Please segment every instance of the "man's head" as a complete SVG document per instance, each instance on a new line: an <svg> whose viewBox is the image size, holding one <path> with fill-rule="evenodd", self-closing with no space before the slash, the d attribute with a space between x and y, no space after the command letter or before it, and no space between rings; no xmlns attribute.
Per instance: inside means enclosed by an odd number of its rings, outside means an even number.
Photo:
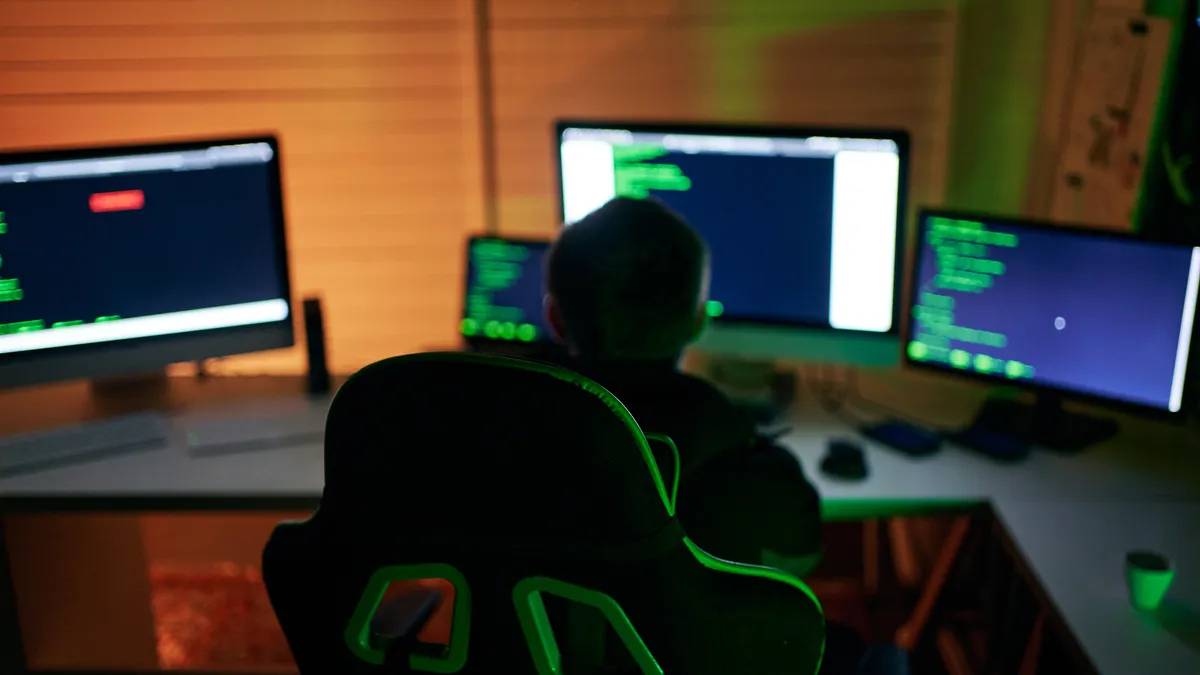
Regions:
<svg viewBox="0 0 1200 675"><path fill-rule="evenodd" d="M612 359L664 359L678 357L685 345L697 336L704 324L704 309L708 288L709 251L705 241L681 217L656 200L617 198L564 230L547 255L547 317L561 339L582 357Z"/></svg>

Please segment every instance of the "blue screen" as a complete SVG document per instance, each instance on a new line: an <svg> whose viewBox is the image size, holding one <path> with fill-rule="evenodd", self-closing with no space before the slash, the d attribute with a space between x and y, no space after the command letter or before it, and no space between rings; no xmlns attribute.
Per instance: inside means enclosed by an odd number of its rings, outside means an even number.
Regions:
<svg viewBox="0 0 1200 675"><path fill-rule="evenodd" d="M544 260L549 243L480 238L469 241L464 306L461 331L466 338L534 343L549 341L551 337L544 316Z"/></svg>
<svg viewBox="0 0 1200 675"><path fill-rule="evenodd" d="M658 199L684 217L710 245L711 259L710 308L716 316L743 321L878 332L894 331L896 258L906 156L901 143L887 134L839 137L795 135L759 137L748 132L621 128L565 124L560 130L560 169L564 224L571 225L616 196Z"/></svg>
<svg viewBox="0 0 1200 675"><path fill-rule="evenodd" d="M129 318L278 298L281 294L278 269L270 262L277 258L266 166L203 171L124 176L0 185L0 208L4 211L7 228L0 251L4 276L19 278L24 292L21 302L0 303L0 324L24 318L44 318L47 323L112 315ZM89 209L89 197L94 194L112 194L130 190L142 191L144 205L139 209L96 213Z"/></svg>
<svg viewBox="0 0 1200 675"><path fill-rule="evenodd" d="M1194 324L1197 284L1200 277L1200 250L1066 228L1056 229L927 214L922 221L908 350L909 359L937 367L968 371L1016 383L1023 382L1178 412Z"/></svg>
<svg viewBox="0 0 1200 675"><path fill-rule="evenodd" d="M0 351L13 352L283 320L288 315L286 266L273 151L267 142L186 150L0 164Z"/></svg>
<svg viewBox="0 0 1200 675"><path fill-rule="evenodd" d="M688 190L648 190L649 195L660 200L685 217L707 241L712 255L711 299L720 302L729 316L821 325L829 325L834 169L832 157L792 157L716 154L689 154L674 152L644 163L678 166L691 183Z"/></svg>

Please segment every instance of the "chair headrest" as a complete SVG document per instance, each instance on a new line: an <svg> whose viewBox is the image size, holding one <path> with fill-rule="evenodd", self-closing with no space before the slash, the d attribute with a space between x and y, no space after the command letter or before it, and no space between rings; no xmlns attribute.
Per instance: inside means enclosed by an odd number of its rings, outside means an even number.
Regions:
<svg viewBox="0 0 1200 675"><path fill-rule="evenodd" d="M430 353L391 358L363 368L340 389L331 407L326 426L325 459L326 488L321 511L362 522L368 520L407 538L433 537L605 542L644 540L674 523L664 484L644 435L623 405L598 384L564 368L511 358L459 353Z"/></svg>

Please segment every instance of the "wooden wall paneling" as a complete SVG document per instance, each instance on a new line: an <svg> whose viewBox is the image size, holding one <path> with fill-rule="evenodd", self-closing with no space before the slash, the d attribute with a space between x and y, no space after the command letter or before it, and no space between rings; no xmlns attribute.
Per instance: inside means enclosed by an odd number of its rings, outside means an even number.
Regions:
<svg viewBox="0 0 1200 675"><path fill-rule="evenodd" d="M1073 23L1073 0L1010 0L998 3L985 0L967 0L959 9L953 127L951 131L946 202L950 207L1017 215L1025 214L1046 196L1031 190L1031 181L1046 171L1037 166L1046 161L1042 133L1045 116L1061 113L1063 103L1049 88L1068 79L1069 67L1064 70L1062 40L1071 38L1062 28Z"/></svg>
<svg viewBox="0 0 1200 675"><path fill-rule="evenodd" d="M953 0L849 0L838 3L755 0L652 0L593 3L582 0L508 0L496 4L494 37L502 232L551 237L556 224L551 126L553 119L565 117L732 121L840 126L904 127L913 134L912 202L938 202L945 186L946 132L950 124L957 1Z"/></svg>
<svg viewBox="0 0 1200 675"><path fill-rule="evenodd" d="M1028 183L1024 203L1026 214L1032 217L1049 218L1062 145L1066 132L1071 90L1074 79L1081 28L1091 3L1086 0L1051 0L1048 30L1049 38L1046 49L1040 108L1028 177Z"/></svg>
<svg viewBox="0 0 1200 675"><path fill-rule="evenodd" d="M332 23L378 24L382 22L442 24L456 21L458 10L453 1L401 0L234 0L3 0L5 25L24 28L75 27L85 30L101 27L112 27L120 29L145 28L156 34L165 30L198 31L210 25L226 26L233 31L253 30L256 25L276 27L295 24Z"/></svg>
<svg viewBox="0 0 1200 675"><path fill-rule="evenodd" d="M822 126L897 127L908 130L912 137L912 163L910 177L910 205L932 203L941 199L947 135L950 122L950 99L947 94L953 73L945 64L953 62L954 11L949 7L944 9L883 13L803 34L779 38L764 49L767 66L766 118L774 122L792 122Z"/></svg>
<svg viewBox="0 0 1200 675"><path fill-rule="evenodd" d="M151 595L138 518L122 514L91 513L8 516L5 521L13 582L26 657L31 670L147 672L158 666Z"/></svg>
<svg viewBox="0 0 1200 675"><path fill-rule="evenodd" d="M0 146L54 145L276 129L283 138L297 292L321 291L327 298L333 368L346 371L390 353L426 348L452 339L458 292L462 238L482 224L476 71L470 0L314 0L300 3L283 0L6 0L0 9ZM501 227L505 233L551 235L555 225L550 122L566 116L899 125L914 131L914 201L939 193L948 116L939 87L949 86L938 67L952 57L953 0L847 0L841 3L704 0L507 0L491 3ZM300 351L233 359L224 367L236 372L300 370Z"/></svg>
<svg viewBox="0 0 1200 675"><path fill-rule="evenodd" d="M326 301L331 367L345 373L380 358L453 341L464 238L481 225L472 2L462 0L2 0L0 14L0 147L55 146L277 130L282 142L295 293L321 293ZM229 359L216 372L299 372L303 367L301 349Z"/></svg>
<svg viewBox="0 0 1200 675"><path fill-rule="evenodd" d="M551 236L556 225L551 124L554 119L567 117L661 119L702 119L699 107L702 71L696 67L703 55L694 22L695 8L677 0L611 1L603 3L548 0L514 0L495 3L493 42L495 75L501 232L511 235Z"/></svg>

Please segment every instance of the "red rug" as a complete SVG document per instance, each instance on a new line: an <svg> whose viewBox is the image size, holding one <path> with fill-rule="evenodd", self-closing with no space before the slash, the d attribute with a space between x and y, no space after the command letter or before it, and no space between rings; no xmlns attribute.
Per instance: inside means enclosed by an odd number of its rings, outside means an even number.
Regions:
<svg viewBox="0 0 1200 675"><path fill-rule="evenodd" d="M179 566L158 564L151 567L151 578L159 660L163 669L218 670L237 669L258 672L295 673L295 666L285 639L274 615L258 569L230 564L218 564L202 566Z"/></svg>
<svg viewBox="0 0 1200 675"><path fill-rule="evenodd" d="M270 673L295 673L296 669L283 633L278 624L257 568L226 563L202 566L159 564L153 565L150 573L160 667L169 670L233 670ZM865 635L870 635L870 621L860 599L844 592L840 585L816 582L814 587L821 599L828 617L854 626ZM449 640L453 587L443 580L421 580L394 585L400 587L412 585L436 587L448 597L420 636L424 642L446 644Z"/></svg>

